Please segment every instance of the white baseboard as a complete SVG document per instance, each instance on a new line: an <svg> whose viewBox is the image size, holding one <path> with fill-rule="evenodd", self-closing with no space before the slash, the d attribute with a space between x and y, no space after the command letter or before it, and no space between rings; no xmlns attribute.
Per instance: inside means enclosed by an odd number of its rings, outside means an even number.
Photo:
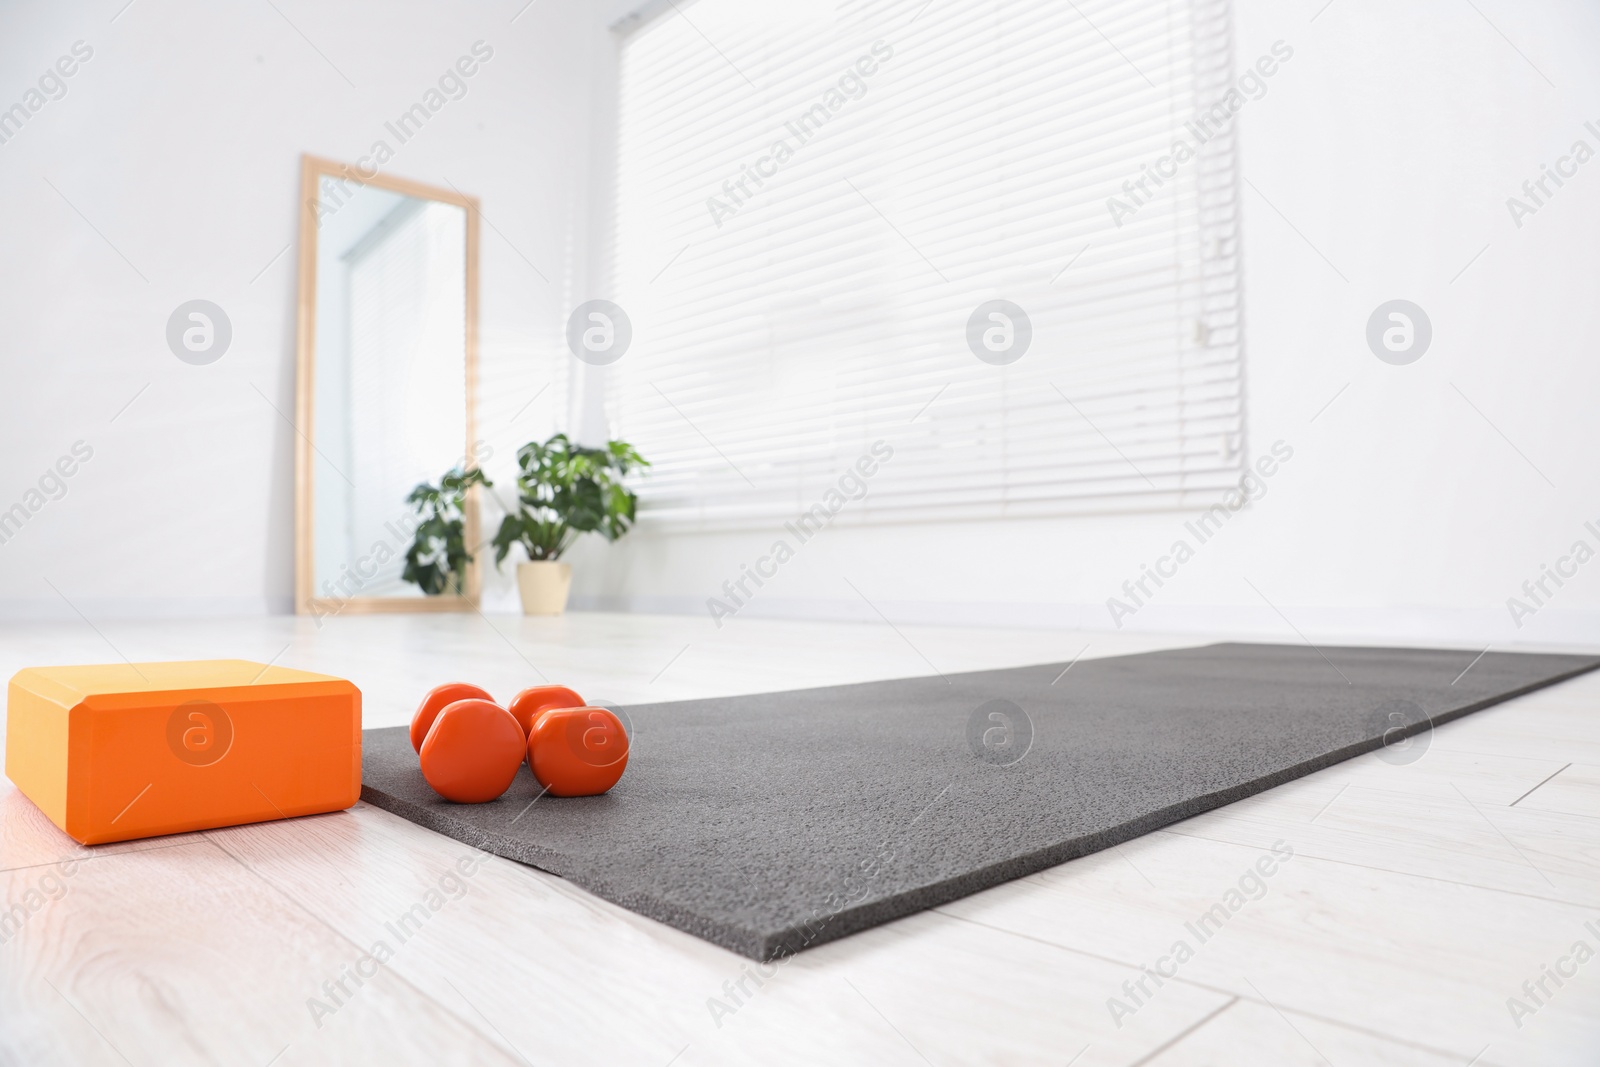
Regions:
<svg viewBox="0 0 1600 1067"><path fill-rule="evenodd" d="M1355 607L1306 607L1280 604L1283 615L1268 606L1151 605L1123 621L1123 632L1197 635L1270 641L1325 641L1332 644L1414 645L1506 648L1523 647L1600 648L1600 611L1546 609L1517 628L1503 608ZM1094 632L1118 630L1103 604L981 603L976 604L888 601L758 598L741 607L735 618L876 622L886 618L895 624L991 627L1031 627ZM574 594L571 606L576 610L709 616L705 601L691 596L629 596Z"/></svg>
<svg viewBox="0 0 1600 1067"><path fill-rule="evenodd" d="M1503 608L1359 607L1314 607L1280 604L1282 615L1265 605L1150 605L1123 621L1122 631L1270 641L1306 640L1336 644L1404 644L1459 647L1600 649L1600 611L1546 608L1517 628ZM733 618L896 623L910 625L1043 628L1090 632L1117 631L1103 604L969 603L882 600L870 605L859 600L763 597L746 603ZM113 620L215 618L291 614L294 607L290 596L74 598L71 604L59 598L0 598L0 622L54 621ZM705 599L687 595L572 595L572 610L697 616L708 617ZM486 610L516 611L513 600L503 605L486 604Z"/></svg>
<svg viewBox="0 0 1600 1067"><path fill-rule="evenodd" d="M119 620L245 617L293 613L293 600L290 595L278 596L192 597L123 597L113 598L73 597L70 603L60 597L0 599L0 622L80 620L80 616L92 620Z"/></svg>

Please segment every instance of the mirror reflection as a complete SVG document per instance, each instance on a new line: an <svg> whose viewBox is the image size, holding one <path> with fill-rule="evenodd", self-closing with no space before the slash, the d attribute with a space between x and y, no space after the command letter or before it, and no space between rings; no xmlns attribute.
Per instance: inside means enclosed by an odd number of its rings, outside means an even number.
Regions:
<svg viewBox="0 0 1600 1067"><path fill-rule="evenodd" d="M445 471L473 463L468 453L470 401L468 210L462 205L321 173L316 189L311 388L310 596L344 606L356 598L413 600L475 596L464 560L450 558L443 542L413 545L420 518L410 498L420 484L438 486ZM466 501L455 511L458 524Z"/></svg>

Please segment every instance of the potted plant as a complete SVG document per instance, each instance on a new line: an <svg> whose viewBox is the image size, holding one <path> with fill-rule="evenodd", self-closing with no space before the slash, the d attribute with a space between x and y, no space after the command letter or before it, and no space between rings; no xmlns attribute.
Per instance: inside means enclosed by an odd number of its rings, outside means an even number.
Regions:
<svg viewBox="0 0 1600 1067"><path fill-rule="evenodd" d="M465 545L464 503L468 490L474 485L493 486L480 469L456 466L443 475L438 486L420 482L405 499L416 511L420 519L414 531L413 541L406 553L402 578L419 586L426 595L464 594L466 568L474 558Z"/></svg>
<svg viewBox="0 0 1600 1067"><path fill-rule="evenodd" d="M518 506L506 515L493 539L497 568L516 544L522 545L528 558L516 568L519 593L525 614L555 615L564 612L570 590L571 569L560 557L580 533L597 532L614 542L630 529L636 517L637 496L622 484L629 471L650 466L633 446L613 439L603 448L585 448L573 444L565 434L556 434L543 443L531 442L518 449Z"/></svg>

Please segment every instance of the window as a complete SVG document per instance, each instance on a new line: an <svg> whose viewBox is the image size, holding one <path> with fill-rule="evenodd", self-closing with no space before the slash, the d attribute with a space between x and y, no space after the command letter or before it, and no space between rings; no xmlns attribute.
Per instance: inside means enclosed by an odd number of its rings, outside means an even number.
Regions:
<svg viewBox="0 0 1600 1067"><path fill-rule="evenodd" d="M895 452L851 516L860 521L998 517L1181 506L1237 484L1243 470L1243 395L1234 146L1228 123L1185 125L1223 98L1233 78L1227 4L1218 0L939 0L892 5L844 3L824 19L751 17L743 0L697 0L641 24L622 41L616 203L610 265L615 300L632 318L633 347L606 372L610 424L657 464L640 489L649 522L737 525L793 516L880 438ZM985 341L1000 348L1031 330L1031 342L1013 363L980 360ZM981 314L967 341L974 312L995 299L1011 302L1027 316ZM1178 141L1192 145L1192 159L1172 159Z"/></svg>

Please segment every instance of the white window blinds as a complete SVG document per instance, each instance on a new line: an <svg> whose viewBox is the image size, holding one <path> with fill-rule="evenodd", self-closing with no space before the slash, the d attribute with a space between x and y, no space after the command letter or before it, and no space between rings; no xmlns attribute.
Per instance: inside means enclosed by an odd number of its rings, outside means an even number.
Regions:
<svg viewBox="0 0 1600 1067"><path fill-rule="evenodd" d="M742 523L786 517L806 507L878 438L895 449L866 499L846 510L857 521L997 517L1177 506L1239 482L1243 433L1235 166L1231 131L1184 124L1219 101L1232 82L1226 0L939 0L890 5L843 3L824 18L752 16L740 0L697 0L649 21L623 39L611 296L632 318L633 347L606 372L610 424L656 464L640 488L650 522ZM1031 346L1007 366L981 361L967 343L969 316L996 298L1017 304L1031 321ZM1195 158L1163 164L1160 185L1146 174L1184 140Z"/></svg>

